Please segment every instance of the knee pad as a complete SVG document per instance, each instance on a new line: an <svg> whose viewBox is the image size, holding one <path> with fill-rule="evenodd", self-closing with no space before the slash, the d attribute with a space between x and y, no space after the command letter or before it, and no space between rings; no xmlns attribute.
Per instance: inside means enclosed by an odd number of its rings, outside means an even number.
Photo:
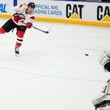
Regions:
<svg viewBox="0 0 110 110"><path fill-rule="evenodd" d="M17 36L20 38L23 38L24 36L24 32L22 30L18 30L17 32Z"/></svg>

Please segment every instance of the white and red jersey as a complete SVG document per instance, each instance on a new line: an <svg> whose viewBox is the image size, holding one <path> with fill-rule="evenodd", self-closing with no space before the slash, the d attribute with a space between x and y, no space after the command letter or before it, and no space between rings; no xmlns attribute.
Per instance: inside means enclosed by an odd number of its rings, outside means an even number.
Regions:
<svg viewBox="0 0 110 110"><path fill-rule="evenodd" d="M35 18L35 17L32 12L31 14L26 13L26 11L28 7L26 4L22 4L18 6L17 6L14 8L15 14L18 13L20 15L18 16L22 18L19 20L14 19L15 17L14 15L12 18L13 22L18 25L21 26L23 25L24 27L27 22L28 22L32 23Z"/></svg>

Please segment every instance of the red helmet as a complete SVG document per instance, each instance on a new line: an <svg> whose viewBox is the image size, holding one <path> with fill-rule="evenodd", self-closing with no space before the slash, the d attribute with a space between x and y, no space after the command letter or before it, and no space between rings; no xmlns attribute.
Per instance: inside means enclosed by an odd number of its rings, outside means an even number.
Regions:
<svg viewBox="0 0 110 110"><path fill-rule="evenodd" d="M34 9L35 7L35 3L33 2L29 2L28 5L28 7L30 7Z"/></svg>

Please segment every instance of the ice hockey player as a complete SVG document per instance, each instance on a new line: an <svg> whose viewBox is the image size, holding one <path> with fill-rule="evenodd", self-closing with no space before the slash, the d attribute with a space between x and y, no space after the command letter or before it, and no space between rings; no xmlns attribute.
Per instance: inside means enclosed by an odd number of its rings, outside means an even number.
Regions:
<svg viewBox="0 0 110 110"><path fill-rule="evenodd" d="M15 46L15 54L18 55L20 54L19 49L22 44L24 35L26 30L32 27L33 23L33 20L36 18L33 16L35 5L35 3L34 2L30 2L26 5L25 3L15 7L14 9L15 13L13 14L12 18L7 21L0 29L0 34L2 34L7 33L15 28L17 29L16 36L17 34L17 40Z"/></svg>
<svg viewBox="0 0 110 110"><path fill-rule="evenodd" d="M103 67L105 71L106 72L110 72L110 52L108 51L104 51L101 58L100 63Z"/></svg>
<svg viewBox="0 0 110 110"><path fill-rule="evenodd" d="M107 84L105 86L103 91L101 92L103 93L91 102L94 104L95 108L95 110L110 110L110 78L107 82Z"/></svg>

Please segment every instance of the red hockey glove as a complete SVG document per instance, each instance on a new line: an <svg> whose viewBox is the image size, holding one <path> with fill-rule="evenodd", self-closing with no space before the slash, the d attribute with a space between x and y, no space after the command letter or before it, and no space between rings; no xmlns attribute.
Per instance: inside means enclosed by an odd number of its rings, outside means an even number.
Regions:
<svg viewBox="0 0 110 110"><path fill-rule="evenodd" d="M32 23L31 22L27 22L26 24L26 28L31 28L32 27Z"/></svg>
<svg viewBox="0 0 110 110"><path fill-rule="evenodd" d="M15 22L19 23L17 22L21 21L24 21L25 17L23 14L16 13L14 14L13 15Z"/></svg>

